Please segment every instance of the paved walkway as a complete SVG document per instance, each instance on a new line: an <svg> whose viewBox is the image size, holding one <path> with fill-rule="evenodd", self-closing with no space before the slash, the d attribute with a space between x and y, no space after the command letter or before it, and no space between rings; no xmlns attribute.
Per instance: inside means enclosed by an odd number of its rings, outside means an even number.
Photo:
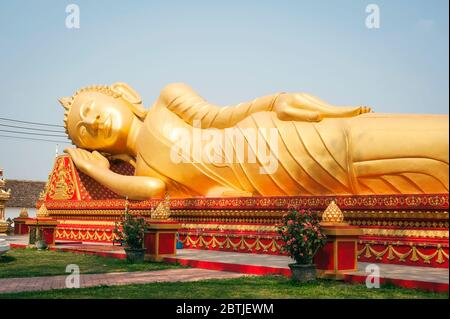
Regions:
<svg viewBox="0 0 450 319"><path fill-rule="evenodd" d="M198 261L227 264L240 265L261 266L282 269L289 269L288 265L293 260L286 256L274 255L256 254L238 253L207 250L187 249L177 250L176 259ZM381 278L409 280L421 281L439 283L449 283L449 273L448 268L438 268L411 266L392 264L386 264L378 263ZM366 276L369 274L365 272L366 267L369 263L358 262L358 271L350 274L357 276Z"/></svg>
<svg viewBox="0 0 450 319"><path fill-rule="evenodd" d="M235 278L243 276L245 274L195 268L189 268L187 269L174 269L157 271L141 272L122 272L99 274L84 274L80 275L80 288L84 288L105 285L111 286L116 285L141 284L159 282L182 282L195 281L209 279L216 279ZM14 278L0 279L0 293L9 293L31 291L39 291L55 289L62 289L67 288L66 283L67 275L62 276L33 277L23 278Z"/></svg>

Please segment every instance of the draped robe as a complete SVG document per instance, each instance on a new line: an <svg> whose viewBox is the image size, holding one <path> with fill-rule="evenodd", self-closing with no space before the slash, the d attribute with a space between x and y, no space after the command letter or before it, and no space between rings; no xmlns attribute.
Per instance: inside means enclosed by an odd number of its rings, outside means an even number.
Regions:
<svg viewBox="0 0 450 319"><path fill-rule="evenodd" d="M281 121L272 109L276 96L263 98L263 102L256 100L233 107L223 108L210 104L195 94L187 92L176 96L173 100L163 103L160 99L150 110L145 120L139 141L136 174L161 178L166 184L172 197L240 195L245 196L312 195L365 194L397 194L448 193L448 115L411 115L370 113L348 118L326 118L319 122ZM228 137L225 130L230 129L242 140L245 152L243 160L227 160L224 151L222 155L224 163L206 162L194 152L189 153L182 162L174 162L171 153L180 140L190 141L191 150L196 130L219 136L223 144L214 146L216 150L224 147L224 142ZM259 138L257 143L264 143L266 154L271 154L277 163L277 169L269 174L263 174L260 169L267 160L258 154L248 132L260 130L276 132L276 150L266 137ZM201 145L203 149L211 146L211 141L202 140ZM239 151L235 140L228 140L234 151ZM250 162L252 151L257 161ZM195 126L196 121L200 121L200 127Z"/></svg>

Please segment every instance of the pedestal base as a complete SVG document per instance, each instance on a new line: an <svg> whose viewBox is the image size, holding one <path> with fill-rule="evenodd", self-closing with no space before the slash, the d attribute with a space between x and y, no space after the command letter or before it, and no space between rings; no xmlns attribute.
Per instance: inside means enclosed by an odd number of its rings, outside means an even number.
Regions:
<svg viewBox="0 0 450 319"><path fill-rule="evenodd" d="M317 276L320 278L343 280L345 273L356 271L357 269L357 241L362 232L358 227L350 226L347 224L322 224L323 231L327 237L327 242L323 248L316 254L314 261L317 267Z"/></svg>
<svg viewBox="0 0 450 319"><path fill-rule="evenodd" d="M35 244L36 227L41 228L42 232L43 240L49 245L55 245L55 233L56 227L58 223L56 220L45 218L40 218L38 219L31 219L27 220L25 224L28 228L29 236L29 244L31 245Z"/></svg>
<svg viewBox="0 0 450 319"><path fill-rule="evenodd" d="M26 222L34 219L30 218L25 218L17 217L19 218L14 218L14 234L17 235L21 235L28 234L29 232L29 228Z"/></svg>
<svg viewBox="0 0 450 319"><path fill-rule="evenodd" d="M147 225L144 238L145 256L145 260L156 261L162 261L165 257L176 256L176 245L177 233L181 226L181 225L175 222L167 221L150 221Z"/></svg>
<svg viewBox="0 0 450 319"><path fill-rule="evenodd" d="M8 223L6 221L0 220L0 234L4 233L5 235L8 231Z"/></svg>

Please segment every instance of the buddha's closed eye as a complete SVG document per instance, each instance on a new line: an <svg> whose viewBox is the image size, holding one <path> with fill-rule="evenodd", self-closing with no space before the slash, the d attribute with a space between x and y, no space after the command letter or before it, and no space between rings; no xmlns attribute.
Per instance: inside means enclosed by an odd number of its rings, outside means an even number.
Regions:
<svg viewBox="0 0 450 319"><path fill-rule="evenodd" d="M90 101L85 102L80 109L80 115L82 119L84 119L89 116L92 111L93 110L95 106L95 102L92 100L88 100Z"/></svg>

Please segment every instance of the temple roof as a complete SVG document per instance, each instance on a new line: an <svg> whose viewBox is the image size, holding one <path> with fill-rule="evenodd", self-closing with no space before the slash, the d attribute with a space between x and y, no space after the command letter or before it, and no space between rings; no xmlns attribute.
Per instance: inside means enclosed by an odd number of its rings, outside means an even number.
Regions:
<svg viewBox="0 0 450 319"><path fill-rule="evenodd" d="M11 197L6 203L6 207L15 207L34 208L39 197L40 192L44 189L45 183L40 181L16 180L6 180L5 190L11 189Z"/></svg>

